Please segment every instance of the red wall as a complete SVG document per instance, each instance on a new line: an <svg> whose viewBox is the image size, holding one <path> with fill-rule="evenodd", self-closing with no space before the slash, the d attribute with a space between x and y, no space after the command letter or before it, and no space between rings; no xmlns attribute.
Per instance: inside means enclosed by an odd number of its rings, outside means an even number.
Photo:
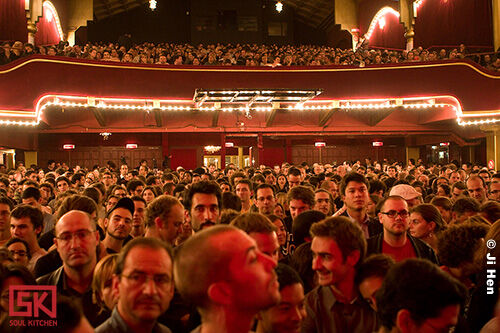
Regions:
<svg viewBox="0 0 500 333"><path fill-rule="evenodd" d="M399 18L392 14L389 13L385 15L385 19L386 23L383 29L381 29L378 23L369 41L369 46L374 47L396 49L406 49L406 41L404 35L405 31L403 25L399 22Z"/></svg>
<svg viewBox="0 0 500 333"><path fill-rule="evenodd" d="M27 27L25 9L25 0L0 0L0 40L16 41L27 42Z"/></svg>
<svg viewBox="0 0 500 333"><path fill-rule="evenodd" d="M186 169L194 169L198 167L197 162L197 148L174 148L170 149L171 159L171 163L170 163L172 170L180 166L184 167Z"/></svg>
<svg viewBox="0 0 500 333"><path fill-rule="evenodd" d="M360 35L364 34L368 31L371 21L377 12L384 7L388 6L393 8L397 11L399 11L398 3L391 0L361 0L358 4L358 24L360 31Z"/></svg>

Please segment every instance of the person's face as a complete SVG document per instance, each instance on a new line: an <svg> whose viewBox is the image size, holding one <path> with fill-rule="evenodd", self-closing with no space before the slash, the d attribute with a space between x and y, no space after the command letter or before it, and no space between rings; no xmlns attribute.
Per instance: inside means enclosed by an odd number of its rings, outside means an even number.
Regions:
<svg viewBox="0 0 500 333"><path fill-rule="evenodd" d="M277 227L277 232L276 232L279 245L283 247L286 243L287 237L287 232L285 227L282 221L278 219L275 220L271 222Z"/></svg>
<svg viewBox="0 0 500 333"><path fill-rule="evenodd" d="M470 196L474 198L480 202L481 203L486 200L486 190L483 186L482 182L480 179L474 178L476 179L469 179L467 182L467 188Z"/></svg>
<svg viewBox="0 0 500 333"><path fill-rule="evenodd" d="M460 310L460 305L450 305L443 308L440 313L438 317L430 318L426 319L419 325L412 320L410 315L410 321L407 332L412 333L431 333L450 332L453 328L458 322L458 317Z"/></svg>
<svg viewBox="0 0 500 333"><path fill-rule="evenodd" d="M10 209L9 205L1 203L0 204L0 232L5 232L9 231L10 233Z"/></svg>
<svg viewBox="0 0 500 333"><path fill-rule="evenodd" d="M174 286L172 272L172 261L168 253L163 249L153 249L141 246L137 246L128 253L121 276L113 276L113 289L115 293L119 295L117 307L118 311L125 321L136 324L154 322L162 313L166 311L173 296Z"/></svg>
<svg viewBox="0 0 500 333"><path fill-rule="evenodd" d="M388 199L385 203L378 215L380 221L383 225L384 231L394 236L400 236L406 233L409 227L409 220L408 205L405 200L395 199ZM398 213L395 217L391 217L387 214L395 213L394 212Z"/></svg>
<svg viewBox="0 0 500 333"><path fill-rule="evenodd" d="M217 249L215 250L225 252L230 251L230 261L228 265L228 284L232 297L232 305L237 309L245 309L246 312L252 311L256 312L270 307L278 303L280 299L279 286L274 268L276 264L272 258L260 251L255 242L250 236L239 230L224 232L212 238Z"/></svg>
<svg viewBox="0 0 500 333"><path fill-rule="evenodd" d="M354 266L359 258L359 251L354 251L344 260L342 253L335 240L329 237L314 237L311 244L311 250L313 253L312 269L317 272L318 279L318 283L322 286L336 285L345 279L354 270Z"/></svg>
<svg viewBox="0 0 500 333"><path fill-rule="evenodd" d="M453 201L456 201L461 196L462 196L465 190L462 190L456 187L455 187L452 192L451 195Z"/></svg>
<svg viewBox="0 0 500 333"><path fill-rule="evenodd" d="M461 180L460 175L458 172L452 172L450 175L449 180L450 184L452 184Z"/></svg>
<svg viewBox="0 0 500 333"><path fill-rule="evenodd" d="M167 215L162 219L163 221L162 228L159 230L163 240L172 245L173 245L176 239L182 232L182 227L184 220L184 209L182 205L174 205L171 209L168 215Z"/></svg>
<svg viewBox="0 0 500 333"><path fill-rule="evenodd" d="M128 166L126 165L121 165L120 168L120 172L122 176L125 176L128 172Z"/></svg>
<svg viewBox="0 0 500 333"><path fill-rule="evenodd" d="M112 176L108 174L104 174L102 177L102 181L103 183L106 187L110 186L113 182Z"/></svg>
<svg viewBox="0 0 500 333"><path fill-rule="evenodd" d="M275 215L281 218L282 219L286 218L285 217L285 214L282 207L278 205L276 205L274 209L274 215Z"/></svg>
<svg viewBox="0 0 500 333"><path fill-rule="evenodd" d="M282 188L286 185L286 177L282 175L283 176L279 176L277 181L279 186Z"/></svg>
<svg viewBox="0 0 500 333"><path fill-rule="evenodd" d="M275 185L276 183L276 179L274 175L270 173L270 174L267 175L265 179L265 183L272 185Z"/></svg>
<svg viewBox="0 0 500 333"><path fill-rule="evenodd" d="M261 323L265 332L282 333L299 333L301 329L301 323L307 315L304 302L304 289L300 283L284 286L280 291L281 301L277 305L267 310L260 313Z"/></svg>
<svg viewBox="0 0 500 333"><path fill-rule="evenodd" d="M130 233L132 226L132 214L128 209L120 207L115 209L111 214L107 220L106 226L107 234L113 238L120 240L125 240Z"/></svg>
<svg viewBox="0 0 500 333"><path fill-rule="evenodd" d="M275 199L272 188L262 188L257 191L256 204L257 208L259 209L259 213L264 214L272 214L274 210L276 202Z"/></svg>
<svg viewBox="0 0 500 333"><path fill-rule="evenodd" d="M100 291L102 300L108 309L113 309L115 306L118 300L118 295L114 294L113 291L112 287L113 277L109 275L109 279L106 280Z"/></svg>
<svg viewBox="0 0 500 333"><path fill-rule="evenodd" d="M202 228L213 226L219 222L220 213L217 198L215 194L195 193L192 199L192 206L190 211L191 223L194 231L198 231L204 229Z"/></svg>
<svg viewBox="0 0 500 333"><path fill-rule="evenodd" d="M291 174L289 174L288 177L288 181L289 187L290 189L296 186L300 185L300 176L295 176Z"/></svg>
<svg viewBox="0 0 500 333"><path fill-rule="evenodd" d="M38 207L39 204L38 201L34 200L36 199L32 197L30 198L26 198L22 199L22 203L25 204L35 207Z"/></svg>
<svg viewBox="0 0 500 333"><path fill-rule="evenodd" d="M347 208L354 210L361 210L366 208L369 197L367 186L363 183L353 182L355 181L350 181L347 185L345 191L344 198L344 202Z"/></svg>
<svg viewBox="0 0 500 333"><path fill-rule="evenodd" d="M152 190L148 189L142 193L143 200L144 199L148 204L155 199L155 196Z"/></svg>
<svg viewBox="0 0 500 333"><path fill-rule="evenodd" d="M293 219L301 213L311 209L309 205L298 199L294 199L290 200L289 205L290 212L292 219Z"/></svg>
<svg viewBox="0 0 500 333"><path fill-rule="evenodd" d="M315 197L316 203L314 209L323 212L326 216L331 215L330 212L331 203L329 194L324 192L317 192L316 194L315 192Z"/></svg>
<svg viewBox="0 0 500 333"><path fill-rule="evenodd" d="M409 230L411 235L414 237L419 238L423 238L427 236L431 233L434 228L435 224L432 222L428 223L427 220L426 222L420 213L413 212L410 216L410 225L409 223L410 228Z"/></svg>
<svg viewBox="0 0 500 333"><path fill-rule="evenodd" d="M114 197L112 197L108 199L106 206L106 211L109 211L111 208L115 206L119 199Z"/></svg>
<svg viewBox="0 0 500 333"><path fill-rule="evenodd" d="M126 190L122 188L118 188L114 190L113 195L117 196L118 198L122 198L126 197Z"/></svg>
<svg viewBox="0 0 500 333"><path fill-rule="evenodd" d="M25 266L28 264L29 260L27 253L27 250L24 244L20 242L16 242L8 246L8 249L12 256L15 262Z"/></svg>
<svg viewBox="0 0 500 333"><path fill-rule="evenodd" d="M253 232L249 233L249 236L254 239L256 243L259 250L273 259L277 264L279 257L279 244L276 232L272 231L274 232L269 233Z"/></svg>
<svg viewBox="0 0 500 333"><path fill-rule="evenodd" d="M57 181L56 185L59 192L60 193L66 192L69 188L69 184L65 181L63 180L58 182Z"/></svg>
<svg viewBox="0 0 500 333"><path fill-rule="evenodd" d="M240 198L242 202L246 202L250 201L251 196L251 192L249 187L248 184L242 183L238 183L236 186L236 195Z"/></svg>
<svg viewBox="0 0 500 333"><path fill-rule="evenodd" d="M376 301L375 297L375 293L381 288L383 282L383 278L378 276L370 276L362 281L358 286L360 293L365 301L376 311L377 311Z"/></svg>
<svg viewBox="0 0 500 333"><path fill-rule="evenodd" d="M439 196L444 196L446 197L447 195L445 191L442 186L440 186L437 188L436 195Z"/></svg>
<svg viewBox="0 0 500 333"><path fill-rule="evenodd" d="M134 213L132 219L132 229L136 230L135 231L135 234L141 234L144 229L144 221L146 209L146 205L141 201L134 201Z"/></svg>
<svg viewBox="0 0 500 333"><path fill-rule="evenodd" d="M479 176L483 178L486 183L489 183L491 179L490 178L490 174L486 172L482 172L484 173L480 173Z"/></svg>
<svg viewBox="0 0 500 333"><path fill-rule="evenodd" d="M13 237L16 237L26 241L29 244L34 244L37 240L37 234L41 232L41 227L35 228L31 221L31 217L23 217L18 219L12 217L10 221L11 233Z"/></svg>
<svg viewBox="0 0 500 333"><path fill-rule="evenodd" d="M490 184L490 192L489 197L491 200L500 201L500 183L496 182Z"/></svg>
<svg viewBox="0 0 500 333"><path fill-rule="evenodd" d="M55 232L56 236L55 240L55 244L63 263L69 267L76 268L86 266L93 263L95 264L96 258L96 247L99 240L99 234L90 220L87 215L82 212L76 211L72 211L61 218L56 225Z"/></svg>
<svg viewBox="0 0 500 333"><path fill-rule="evenodd" d="M395 178L396 174L396 169L394 168L388 168L387 173L389 177L394 178Z"/></svg>
<svg viewBox="0 0 500 333"><path fill-rule="evenodd" d="M230 186L227 184L221 184L220 186L222 193L230 192L231 190Z"/></svg>

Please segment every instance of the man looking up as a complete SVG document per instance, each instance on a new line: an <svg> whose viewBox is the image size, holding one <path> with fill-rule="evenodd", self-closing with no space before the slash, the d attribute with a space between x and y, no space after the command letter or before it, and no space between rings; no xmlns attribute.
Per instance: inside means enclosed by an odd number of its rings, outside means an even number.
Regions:
<svg viewBox="0 0 500 333"><path fill-rule="evenodd" d="M171 248L164 243L154 238L138 238L129 242L123 249L118 257L112 287L113 291L118 297L118 302L112 313L111 317L96 329L96 333L146 332L171 333L170 329L157 322L158 317L167 310L174 293L173 266L173 256Z"/></svg>
<svg viewBox="0 0 500 333"><path fill-rule="evenodd" d="M410 258L422 258L427 259L436 264L438 263L436 255L431 247L419 239L413 237L407 233L409 229L409 221L410 221L407 201L400 196L390 196L382 200L380 211L378 215L380 222L383 226L383 233L373 237L368 240L368 254L381 253L389 255L397 262Z"/></svg>
<svg viewBox="0 0 500 333"><path fill-rule="evenodd" d="M197 232L207 227L213 226L219 223L220 219L220 213L222 201L221 199L222 195L221 190L218 184L212 181L201 181L191 185L185 194L184 201L186 209L186 218L190 220L193 230Z"/></svg>
<svg viewBox="0 0 500 333"><path fill-rule="evenodd" d="M304 321L302 327L302 333L316 333L365 332L370 333L377 330L377 322L375 313L359 296L354 280L357 267L361 264L366 252L366 241L360 228L346 217L339 216L325 219L312 225L310 230L312 238L311 249L313 256L312 268L317 273L319 286L306 295L306 305L307 317Z"/></svg>
<svg viewBox="0 0 500 333"><path fill-rule="evenodd" d="M106 248L107 252L110 254L115 253L119 253L125 241L129 236L132 226L132 219L134 212L134 204L131 198L126 197L120 199L114 207L108 212L104 221L104 225L106 232L105 237L102 242Z"/></svg>
<svg viewBox="0 0 500 333"><path fill-rule="evenodd" d="M255 315L259 312L277 304L280 300L279 285L274 271L275 263L271 258L260 251L253 239L242 231L228 225L219 225L199 232L186 241L177 253L174 263L174 277L178 290L182 297L196 306L201 316L201 325L192 332L197 333L248 333Z"/></svg>
<svg viewBox="0 0 500 333"><path fill-rule="evenodd" d="M256 199L255 204L259 211L259 213L266 215L273 214L276 204L274 189L274 187L268 184L260 184L255 191L256 195Z"/></svg>
<svg viewBox="0 0 500 333"><path fill-rule="evenodd" d="M146 228L145 237L150 237L159 239L172 246L175 244L175 240L182 232L182 225L184 221L185 214L184 213L184 208L178 199L172 196L166 195L162 195L151 202L148 206L146 212Z"/></svg>

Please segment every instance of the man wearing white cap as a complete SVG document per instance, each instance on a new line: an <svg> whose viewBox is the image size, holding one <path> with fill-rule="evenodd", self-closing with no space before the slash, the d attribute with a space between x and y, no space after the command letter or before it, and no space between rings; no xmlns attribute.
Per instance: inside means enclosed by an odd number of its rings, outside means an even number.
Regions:
<svg viewBox="0 0 500 333"><path fill-rule="evenodd" d="M392 187L392 188L389 195L392 196L399 196L405 199L410 209L413 207L418 205L422 203L422 200L421 195L417 190L416 192L415 188L410 185L404 184L400 184Z"/></svg>

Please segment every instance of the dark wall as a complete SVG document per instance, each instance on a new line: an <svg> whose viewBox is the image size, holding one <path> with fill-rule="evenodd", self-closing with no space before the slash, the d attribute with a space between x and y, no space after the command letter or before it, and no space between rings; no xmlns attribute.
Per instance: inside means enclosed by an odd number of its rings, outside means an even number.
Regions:
<svg viewBox="0 0 500 333"><path fill-rule="evenodd" d="M132 41L139 42L147 41L154 42L172 42L181 43L190 41L190 19L189 5L190 1L186 0L181 1L167 0L157 1L157 9L153 11L146 5L100 20L88 23L87 35L89 41L117 41L118 37L126 33L132 33Z"/></svg>

